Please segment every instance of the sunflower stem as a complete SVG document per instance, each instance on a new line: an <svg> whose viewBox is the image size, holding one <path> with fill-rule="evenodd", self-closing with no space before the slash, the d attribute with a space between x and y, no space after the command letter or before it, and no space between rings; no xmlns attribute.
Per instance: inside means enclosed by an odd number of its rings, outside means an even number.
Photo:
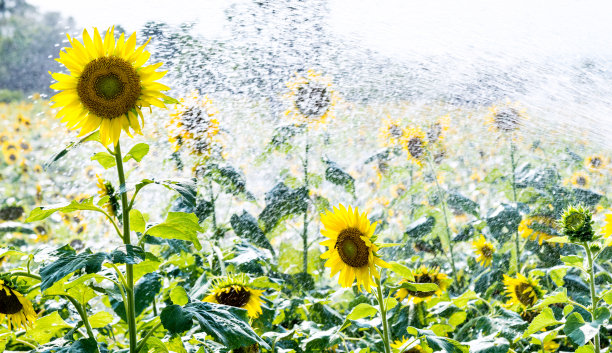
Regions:
<svg viewBox="0 0 612 353"><path fill-rule="evenodd" d="M510 139L510 154L512 173L512 184L513 198L513 202L516 206L517 199L516 184L516 169L515 152L515 148L516 148L512 139ZM519 262L520 264L521 251L519 235L518 228L515 231L515 240L516 262L516 273L520 273L520 267Z"/></svg>
<svg viewBox="0 0 612 353"><path fill-rule="evenodd" d="M96 342L96 352L100 352L97 346L97 342L94 335L92 328L89 322L87 313L85 307L79 303L76 299L69 295L65 295L64 297L68 299L73 305L77 311L80 316L87 331L88 336Z"/></svg>
<svg viewBox="0 0 612 353"><path fill-rule="evenodd" d="M142 338L136 349L136 352L138 352L144 348L149 337L162 325L161 321L157 324L147 332L145 336Z"/></svg>
<svg viewBox="0 0 612 353"><path fill-rule="evenodd" d="M591 250L587 242L583 242L583 246L585 250L587 257L588 265L588 269L590 280L589 280L592 304L590 312L593 320L595 320L595 312L597 308L598 300L595 289L594 268L593 258ZM594 338L595 349L595 353L600 353L600 344L599 329Z"/></svg>
<svg viewBox="0 0 612 353"><path fill-rule="evenodd" d="M379 278L374 278L377 285L376 289L377 291L377 299L379 303L380 310L383 327L383 333L382 337L386 353L391 353L389 327L387 319L386 307L383 294L382 289L381 283Z"/></svg>
<svg viewBox="0 0 612 353"><path fill-rule="evenodd" d="M303 231L302 235L303 243L303 273L308 273L308 200L306 206L304 210L303 221ZM309 184L308 175L309 153L310 146L309 143L309 131L308 126L306 126L305 135L305 155L303 164L304 174L304 187L305 187L308 199L309 199Z"/></svg>
<svg viewBox="0 0 612 353"><path fill-rule="evenodd" d="M136 353L137 343L137 331L135 309L134 286L133 264L126 263L126 287L127 307L128 309L127 316L129 332L129 339L130 353ZM115 154L119 183L119 189L121 193L122 211L123 235L123 241L125 245L131 245L131 240L129 220L129 206L126 187L121 150L119 140L115 146Z"/></svg>

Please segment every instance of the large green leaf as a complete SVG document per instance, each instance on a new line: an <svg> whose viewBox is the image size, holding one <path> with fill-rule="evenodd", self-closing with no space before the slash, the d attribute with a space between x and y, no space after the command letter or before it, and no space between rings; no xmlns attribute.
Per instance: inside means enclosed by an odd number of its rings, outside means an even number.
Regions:
<svg viewBox="0 0 612 353"><path fill-rule="evenodd" d="M488 336L479 338L479 339L468 342L469 348L469 353L507 353L509 350L509 342L505 338L495 337L497 335L493 334Z"/></svg>
<svg viewBox="0 0 612 353"><path fill-rule="evenodd" d="M278 183L273 189L266 194L266 206L259 216L259 221L262 223L264 232L267 233L276 227L281 220L289 216L302 213L307 209L308 192L306 188L291 189L282 183Z"/></svg>
<svg viewBox="0 0 612 353"><path fill-rule="evenodd" d="M500 241L504 241L505 238L516 231L522 218L516 206L508 204L502 204L488 214L486 220L488 226L493 236Z"/></svg>
<svg viewBox="0 0 612 353"><path fill-rule="evenodd" d="M355 192L355 187L354 185L355 181L353 177L345 171L336 163L330 160L324 159L324 161L327 166L325 172L325 178L332 183L344 187L347 192L351 193L351 194Z"/></svg>
<svg viewBox="0 0 612 353"><path fill-rule="evenodd" d="M68 213L81 210L88 210L100 212L104 212L101 209L93 204L93 196L84 200L80 203L75 200L69 203L61 203L50 205L45 206L41 206L34 208L26 220L26 222L31 222L43 220L49 217L54 213L59 211L61 212Z"/></svg>
<svg viewBox="0 0 612 353"><path fill-rule="evenodd" d="M137 283L136 282L134 295L135 297L135 308L137 316L141 314L148 306L152 304L155 299L158 295L162 288L162 278L160 274L156 272L145 274Z"/></svg>
<svg viewBox="0 0 612 353"><path fill-rule="evenodd" d="M239 216L235 214L231 216L230 223L234 231L239 237L248 239L254 244L269 250L274 254L274 250L263 232L259 226L256 219L250 214L246 211L242 211L244 212Z"/></svg>
<svg viewBox="0 0 612 353"><path fill-rule="evenodd" d="M599 332L600 326L606 323L610 317L610 312L608 308L604 307L601 307L596 309L594 316L595 320L592 322L586 322L581 315L577 312L570 314L567 319L563 330L568 337L576 344L580 346L584 345L594 337Z"/></svg>
<svg viewBox="0 0 612 353"><path fill-rule="evenodd" d="M433 331L424 329L419 329L412 327L408 327L407 331L412 335L424 338L426 341L428 346L432 348L435 352L454 353L469 353L469 346L463 344L450 338L437 336Z"/></svg>
<svg viewBox="0 0 612 353"><path fill-rule="evenodd" d="M176 305L170 305L163 309L160 316L162 324L170 334L180 334L191 328L194 320L198 322L201 330L205 332L216 340L223 344L229 349L233 349L254 344L258 344L267 349L270 349L267 343L264 341L254 332L249 323L246 310L234 307L204 302L192 302L183 307Z"/></svg>
<svg viewBox="0 0 612 353"><path fill-rule="evenodd" d="M192 207L196 207L196 196L197 192L196 187L196 179L180 179L164 180L148 179L144 179L135 185L136 192L138 191L147 185L152 184L157 184L162 185L167 188L175 191L181 195L187 204Z"/></svg>
<svg viewBox="0 0 612 353"><path fill-rule="evenodd" d="M149 145L145 143L138 143L132 147L128 153L124 156L123 161L123 162L127 162L128 160L133 159L137 161L138 162L140 162L145 155L148 154L149 150Z"/></svg>
<svg viewBox="0 0 612 353"><path fill-rule="evenodd" d="M199 224L197 216L191 213L175 212L169 212L165 221L159 224L153 226L146 230L145 234L166 239L175 239L191 241L198 251L202 248L197 236L198 232L202 232L203 228Z"/></svg>
<svg viewBox="0 0 612 353"><path fill-rule="evenodd" d="M447 203L449 207L453 209L458 211L462 211L472 215L476 217L480 217L479 206L476 202L464 196L457 193L448 193L447 198Z"/></svg>
<svg viewBox="0 0 612 353"><path fill-rule="evenodd" d="M375 307L369 304L365 303L361 303L356 306L355 306L351 312L347 317L347 319L352 320L356 320L364 318L370 316L372 316L378 313L378 309Z"/></svg>
<svg viewBox="0 0 612 353"><path fill-rule="evenodd" d="M91 158L92 161L97 161L104 169L108 169L113 167L116 166L116 161L115 156L114 156L107 152L99 152L94 154Z"/></svg>
<svg viewBox="0 0 612 353"><path fill-rule="evenodd" d="M216 183L222 186L225 192L234 195L244 194L249 200L254 200L254 197L246 190L246 179L243 174L231 165L225 165L223 166L215 164L210 164L206 166L205 177L212 179Z"/></svg>
<svg viewBox="0 0 612 353"><path fill-rule="evenodd" d="M545 307L531 322L528 327L526 331L524 332L523 337L526 337L543 329L550 326L561 324L561 322L556 319L553 312L551 308Z"/></svg>
<svg viewBox="0 0 612 353"><path fill-rule="evenodd" d="M53 338L56 337L64 330L73 327L68 324L62 319L57 311L43 317L38 318L35 323L32 329L28 330L27 334L29 335L40 344L44 344L48 342Z"/></svg>
<svg viewBox="0 0 612 353"><path fill-rule="evenodd" d="M56 282L62 279L68 275L78 270L85 269L86 273L95 273L100 271L102 263L107 259L108 255L104 253L93 253L87 250L78 254L64 254L54 262L41 268L39 272L41 277L41 289L43 292L50 287Z"/></svg>
<svg viewBox="0 0 612 353"><path fill-rule="evenodd" d="M437 220L431 216L423 216L418 219L407 226L405 233L407 235L414 238L420 238L425 235L429 234L433 229Z"/></svg>

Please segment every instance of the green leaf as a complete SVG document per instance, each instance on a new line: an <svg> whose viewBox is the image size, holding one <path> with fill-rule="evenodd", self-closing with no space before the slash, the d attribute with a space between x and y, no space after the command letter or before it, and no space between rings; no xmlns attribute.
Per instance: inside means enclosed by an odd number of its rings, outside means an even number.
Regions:
<svg viewBox="0 0 612 353"><path fill-rule="evenodd" d="M167 239L178 239L192 242L198 251L202 248L197 236L198 232L202 232L204 229L199 225L197 216L191 213L175 212L169 212L165 221L149 228L145 233L146 234L157 237Z"/></svg>
<svg viewBox="0 0 612 353"><path fill-rule="evenodd" d="M447 205L451 208L457 211L462 211L466 213L470 214L478 218L480 217L479 207L478 203L464 196L457 193L448 193L447 198Z"/></svg>
<svg viewBox="0 0 612 353"><path fill-rule="evenodd" d="M239 216L235 214L231 216L230 223L235 233L241 238L249 239L254 244L269 250L275 255L274 249L259 226L256 219L246 211L243 210L243 214Z"/></svg>
<svg viewBox="0 0 612 353"><path fill-rule="evenodd" d="M111 261L115 264L136 264L142 262L146 256L143 248L133 245L123 245L113 251L110 255Z"/></svg>
<svg viewBox="0 0 612 353"><path fill-rule="evenodd" d="M225 192L234 195L245 194L249 200L254 200L254 197L246 190L246 177L238 170L230 165L221 166L216 164L210 164L206 166L206 170L204 174L206 178L209 178L219 185L222 186Z"/></svg>
<svg viewBox="0 0 612 353"><path fill-rule="evenodd" d="M167 188L174 191L178 192L183 198L188 205L195 208L196 206L196 198L197 192L195 179L183 179L163 180L159 181L154 179L144 179L134 186L136 191L137 192L145 186L151 184L157 184L162 185Z"/></svg>
<svg viewBox="0 0 612 353"><path fill-rule="evenodd" d="M465 308L469 301L473 300L480 299L478 295L472 290L468 290L458 297L452 299L453 304L462 309Z"/></svg>
<svg viewBox="0 0 612 353"><path fill-rule="evenodd" d="M612 289L606 291L601 294L601 298L609 305L612 305Z"/></svg>
<svg viewBox="0 0 612 353"><path fill-rule="evenodd" d="M583 264L585 260L581 257L576 255L569 255L567 256L561 256L561 262L562 260L565 264L565 265L573 267L584 270Z"/></svg>
<svg viewBox="0 0 612 353"><path fill-rule="evenodd" d="M263 226L264 233L268 233L278 225L281 220L295 214L303 214L307 207L308 193L306 188L291 189L282 183L278 183L273 189L266 194L266 206L258 217Z"/></svg>
<svg viewBox="0 0 612 353"><path fill-rule="evenodd" d="M34 340L40 344L44 344L48 342L53 338L56 337L64 330L73 327L68 324L62 319L57 311L43 317L38 318L33 326L34 327L26 332L30 335Z"/></svg>
<svg viewBox="0 0 612 353"><path fill-rule="evenodd" d="M556 285L560 287L564 285L565 283L564 278L567 273L568 269L566 266L556 266L548 269L548 273L551 279Z"/></svg>
<svg viewBox="0 0 612 353"><path fill-rule="evenodd" d="M423 329L423 330L412 327L408 327L407 330L411 335L419 337L424 337L427 343L435 352L454 353L469 353L469 346L463 344L455 340L446 337L442 337L436 336L434 332L430 330Z"/></svg>
<svg viewBox="0 0 612 353"><path fill-rule="evenodd" d="M589 345L580 347L574 352L576 353L595 353L594 347L593 346L589 344Z"/></svg>
<svg viewBox="0 0 612 353"><path fill-rule="evenodd" d="M156 260L147 259L135 265L134 266L134 280L136 281L141 278L145 274L153 272L157 270L161 264L161 262Z"/></svg>
<svg viewBox="0 0 612 353"><path fill-rule="evenodd" d="M497 335L494 334L487 336L468 342L469 347L469 353L507 353L509 350L509 343L507 339L499 337L494 337Z"/></svg>
<svg viewBox="0 0 612 353"><path fill-rule="evenodd" d="M165 343L158 338L153 336L150 336L147 340L145 346L142 350L142 352L153 353L169 353Z"/></svg>
<svg viewBox="0 0 612 353"><path fill-rule="evenodd" d="M89 134L80 140L69 144L62 150L51 157L48 161L44 163L43 168L46 170L53 164L66 155L70 151L77 147L81 144L90 141L96 141L100 142L99 131L97 130Z"/></svg>
<svg viewBox="0 0 612 353"><path fill-rule="evenodd" d="M173 304L181 305L182 306L188 303L189 301L189 297L186 292L184 288L181 286L176 286L171 290L170 295L170 297Z"/></svg>
<svg viewBox="0 0 612 353"><path fill-rule="evenodd" d="M391 265L391 270L398 275L407 280L413 282L415 281L414 276L411 270L406 266L394 261L388 263Z"/></svg>
<svg viewBox="0 0 612 353"><path fill-rule="evenodd" d="M545 328L549 326L557 325L562 323L556 319L553 312L551 308L545 307L539 315L535 317L529 325L526 331L524 332L523 337L527 337L532 334L540 331Z"/></svg>
<svg viewBox="0 0 612 353"><path fill-rule="evenodd" d="M155 299L158 295L162 288L162 276L156 272L145 274L136 284L134 291L136 316L139 316L148 306L152 304Z"/></svg>
<svg viewBox="0 0 612 353"><path fill-rule="evenodd" d="M166 104L180 104L180 101L172 97L166 95L166 96L162 98L163 103Z"/></svg>
<svg viewBox="0 0 612 353"><path fill-rule="evenodd" d="M343 186L347 192L352 194L355 192L354 179L351 175L346 172L336 163L330 160L324 159L325 164L326 163L327 167L325 171L325 179L336 185Z"/></svg>
<svg viewBox="0 0 612 353"><path fill-rule="evenodd" d="M11 222L6 222L0 223L0 234L5 233L11 233L16 232L14 233L31 234L35 234L35 232L32 227L24 224L23 223L15 222L9 221Z"/></svg>
<svg viewBox="0 0 612 353"><path fill-rule="evenodd" d="M267 154L273 150L282 150L286 152L291 148L290 140L295 136L305 131L305 125L296 125L292 124L290 125L286 125L275 128L272 138L266 149Z"/></svg>
<svg viewBox="0 0 612 353"><path fill-rule="evenodd" d="M84 200L80 203L75 200L69 203L62 203L38 207L32 210L32 211L26 220L26 222L31 222L43 220L49 217L54 213L59 211L61 212L68 213L80 210L88 210L100 212L104 212L101 209L93 204L93 197Z"/></svg>
<svg viewBox="0 0 612 353"><path fill-rule="evenodd" d="M395 298L391 297L385 299L384 304L387 311L393 309L396 305L397 307L398 302Z"/></svg>
<svg viewBox="0 0 612 353"><path fill-rule="evenodd" d="M92 253L88 250L79 254L64 254L59 259L52 263L41 268L39 272L41 277L41 291L44 291L52 286L56 282L62 279L68 275L78 270L85 269L87 274L100 272L103 261L107 259L107 254L103 253Z"/></svg>
<svg viewBox="0 0 612 353"><path fill-rule="evenodd" d="M107 152L99 152L92 156L91 159L93 161L97 161L104 169L108 169L112 167L116 166L116 161L115 157Z"/></svg>
<svg viewBox="0 0 612 353"><path fill-rule="evenodd" d="M576 312L570 314L567 319L563 330L568 337L576 344L580 346L584 345L594 337L599 332L600 326L604 324L610 317L610 312L608 308L604 307L596 308L596 310L594 315L595 319L593 322L585 322L582 316Z"/></svg>
<svg viewBox="0 0 612 353"><path fill-rule="evenodd" d="M130 223L130 229L136 232L143 233L144 233L146 225L146 222L142 214L139 210L135 209L131 209L129 213Z"/></svg>
<svg viewBox="0 0 612 353"><path fill-rule="evenodd" d="M130 149L130 150L123 158L123 162L127 162L128 160L133 159L138 162L140 162L144 156L148 154L149 150L149 145L145 143L138 143Z"/></svg>
<svg viewBox="0 0 612 353"><path fill-rule="evenodd" d="M253 330L250 325L246 310L234 307L204 302L193 302L182 307L175 305L170 305L163 309L160 316L162 324L170 334L180 334L192 327L192 320L196 320L200 325L201 330L205 332L216 340L223 344L229 349L233 349L254 344L258 344L267 349L270 349L267 343L260 338Z"/></svg>
<svg viewBox="0 0 612 353"><path fill-rule="evenodd" d="M551 293L547 295L534 306L534 308L539 308L546 307L553 304L562 303L568 303L570 299L567 295L567 288L559 288Z"/></svg>
<svg viewBox="0 0 612 353"><path fill-rule="evenodd" d="M113 322L114 318L112 314L108 312L102 311L90 316L89 317L89 321L92 328L101 328L108 325Z"/></svg>
<svg viewBox="0 0 612 353"><path fill-rule="evenodd" d="M558 236L547 239L546 240L547 242L552 243L556 243L565 244L570 243L570 241L568 237L566 236Z"/></svg>
<svg viewBox="0 0 612 353"><path fill-rule="evenodd" d="M423 216L418 219L409 225L408 226L405 231L405 234L413 238L420 238L430 233L433 229L436 222L435 218L431 216Z"/></svg>
<svg viewBox="0 0 612 353"><path fill-rule="evenodd" d="M369 304L365 303L361 303L356 306L355 306L351 312L347 317L347 319L352 320L356 320L371 316L372 316L378 313L378 309L375 307Z"/></svg>
<svg viewBox="0 0 612 353"><path fill-rule="evenodd" d="M435 283L421 283L403 282L405 283L401 283L401 285L397 287L399 288L403 288L414 292L434 292L440 289L439 288Z"/></svg>

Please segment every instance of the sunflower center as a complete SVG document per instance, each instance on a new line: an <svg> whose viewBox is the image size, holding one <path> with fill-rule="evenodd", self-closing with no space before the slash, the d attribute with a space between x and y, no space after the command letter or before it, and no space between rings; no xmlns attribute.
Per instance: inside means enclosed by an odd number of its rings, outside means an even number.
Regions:
<svg viewBox="0 0 612 353"><path fill-rule="evenodd" d="M388 130L391 137L397 139L401 137L402 137L403 133L402 128L394 124L390 126Z"/></svg>
<svg viewBox="0 0 612 353"><path fill-rule="evenodd" d="M419 159L423 156L424 152L424 145L422 140L418 137L413 137L407 141L407 149L410 154L413 158Z"/></svg>
<svg viewBox="0 0 612 353"><path fill-rule="evenodd" d="M491 258L493 254L493 248L487 244L486 244L482 246L481 251L482 255L486 258Z"/></svg>
<svg viewBox="0 0 612 353"><path fill-rule="evenodd" d="M534 296L535 297L530 296L530 294L533 290L533 289L530 284L526 283L519 283L515 288L515 293L519 302L526 306L530 306L534 304L537 300L538 299Z"/></svg>
<svg viewBox="0 0 612 353"><path fill-rule="evenodd" d="M362 267L368 265L369 253L369 249L366 245L365 241L362 239L363 233L356 228L348 228L341 231L339 235L335 246L340 256L344 263L352 267Z"/></svg>
<svg viewBox="0 0 612 353"><path fill-rule="evenodd" d="M23 306L19 300L17 296L11 289L5 286L0 286L0 314L10 315L15 314L19 312L23 309ZM8 290L9 294L6 294Z"/></svg>
<svg viewBox="0 0 612 353"><path fill-rule="evenodd" d="M308 117L312 116L319 117L325 114L329 107L331 102L331 93L325 85L311 81L298 88L296 96L295 103L300 113Z"/></svg>
<svg viewBox="0 0 612 353"><path fill-rule="evenodd" d="M602 161L599 157L595 157L591 159L591 165L593 168L597 168L601 166L602 165Z"/></svg>
<svg viewBox="0 0 612 353"><path fill-rule="evenodd" d="M494 122L496 127L500 130L504 132L510 132L517 129L520 123L519 119L520 115L514 108L510 108L501 111L496 114L494 118Z"/></svg>
<svg viewBox="0 0 612 353"><path fill-rule="evenodd" d="M216 299L218 303L225 305L236 307L244 307L248 302L250 298L250 292L246 288L233 286L227 291L220 292L216 294Z"/></svg>
<svg viewBox="0 0 612 353"><path fill-rule="evenodd" d="M135 108L141 93L140 77L132 65L127 61L118 57L112 56L110 57L101 57L91 61L85 66L81 76L79 77L77 85L77 93L82 103L87 110L100 117L106 119L112 119L128 113L131 109Z"/></svg>
<svg viewBox="0 0 612 353"><path fill-rule="evenodd" d="M427 133L427 138L430 142L434 142L438 140L441 135L442 131L442 127L440 123L433 123Z"/></svg>
<svg viewBox="0 0 612 353"><path fill-rule="evenodd" d="M565 217L565 222L566 228L571 229L569 230L577 231L581 229L585 223L586 222L586 218L583 213L579 212L572 212Z"/></svg>
<svg viewBox="0 0 612 353"><path fill-rule="evenodd" d="M199 135L207 132L209 128L210 124L209 115L204 112L201 108L197 107L189 107L182 115L181 124L185 127L186 131L195 135Z"/></svg>
<svg viewBox="0 0 612 353"><path fill-rule="evenodd" d="M585 186L586 184L586 178L582 176L580 176L576 179L576 183L580 186Z"/></svg>

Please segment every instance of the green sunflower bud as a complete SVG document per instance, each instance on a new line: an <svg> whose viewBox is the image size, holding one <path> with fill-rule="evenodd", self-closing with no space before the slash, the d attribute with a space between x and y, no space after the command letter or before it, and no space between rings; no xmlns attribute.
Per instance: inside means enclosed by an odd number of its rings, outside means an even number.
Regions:
<svg viewBox="0 0 612 353"><path fill-rule="evenodd" d="M576 206L578 207L569 206L564 212L559 223L564 235L568 236L571 241L580 242L591 241L595 235L592 227L593 222L592 219L592 215L590 211L582 206Z"/></svg>

